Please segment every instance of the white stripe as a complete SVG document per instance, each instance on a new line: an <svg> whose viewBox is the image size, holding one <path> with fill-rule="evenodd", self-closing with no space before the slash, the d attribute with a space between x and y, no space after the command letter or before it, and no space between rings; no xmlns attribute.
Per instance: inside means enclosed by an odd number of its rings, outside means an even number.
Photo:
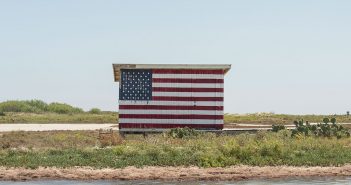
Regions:
<svg viewBox="0 0 351 185"><path fill-rule="evenodd" d="M170 105L189 106L223 106L223 102L221 101L196 101L198 102L190 101L141 101L123 100L119 100L119 105Z"/></svg>
<svg viewBox="0 0 351 185"><path fill-rule="evenodd" d="M223 93L219 92L163 92L153 91L152 94L152 96L159 96L176 97L223 97Z"/></svg>
<svg viewBox="0 0 351 185"><path fill-rule="evenodd" d="M223 115L223 111L209 110L149 110L143 110L125 109L120 109L119 112L119 114L163 114L182 115Z"/></svg>
<svg viewBox="0 0 351 185"><path fill-rule="evenodd" d="M223 79L224 77L224 75L222 74L153 74L152 77L155 78L173 78L190 79Z"/></svg>
<svg viewBox="0 0 351 185"><path fill-rule="evenodd" d="M163 83L153 82L152 86L155 87L169 87L186 88L224 88L224 87L223 83Z"/></svg>
<svg viewBox="0 0 351 185"><path fill-rule="evenodd" d="M156 87L170 87L187 88L223 88L223 83L157 83L155 82L151 84L153 85L151 86Z"/></svg>
<svg viewBox="0 0 351 185"><path fill-rule="evenodd" d="M144 119L126 118L120 118L119 121L119 123L144 123L165 124L223 124L223 120L217 120L199 119Z"/></svg>

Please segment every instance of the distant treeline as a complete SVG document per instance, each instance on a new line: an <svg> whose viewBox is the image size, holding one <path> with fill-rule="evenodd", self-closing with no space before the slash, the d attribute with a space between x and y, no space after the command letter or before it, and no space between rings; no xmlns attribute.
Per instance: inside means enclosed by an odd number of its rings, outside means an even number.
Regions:
<svg viewBox="0 0 351 185"><path fill-rule="evenodd" d="M49 113L67 114L84 113L84 110L80 108L69 105L64 103L59 103L55 102L49 104L41 100L25 100L21 101L15 100L17 101L9 101L1 102L0 105L0 112L14 112L35 113L46 113L51 112ZM101 113L100 109L94 108L89 111L91 113Z"/></svg>

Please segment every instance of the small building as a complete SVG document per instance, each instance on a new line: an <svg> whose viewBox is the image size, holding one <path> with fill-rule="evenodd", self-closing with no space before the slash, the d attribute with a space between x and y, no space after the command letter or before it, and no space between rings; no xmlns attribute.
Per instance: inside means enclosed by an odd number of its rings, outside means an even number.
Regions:
<svg viewBox="0 0 351 185"><path fill-rule="evenodd" d="M115 82L119 82L119 128L121 132L134 132L163 131L166 129L181 127L187 127L204 130L218 130L223 129L224 105L224 76L230 69L232 65L185 65L167 64L163 65L159 64L113 64Z"/></svg>

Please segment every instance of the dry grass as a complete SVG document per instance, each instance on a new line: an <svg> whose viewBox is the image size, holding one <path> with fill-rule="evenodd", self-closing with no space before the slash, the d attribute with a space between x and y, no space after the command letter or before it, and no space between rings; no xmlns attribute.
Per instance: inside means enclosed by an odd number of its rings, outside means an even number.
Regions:
<svg viewBox="0 0 351 185"><path fill-rule="evenodd" d="M97 140L98 136L98 132L94 131L59 131L37 132L25 132L19 131L21 132L9 132L0 134L0 148L3 149L17 148L18 149L33 149L37 150L41 149L56 148L62 149L69 148L82 148L98 146L100 142Z"/></svg>
<svg viewBox="0 0 351 185"><path fill-rule="evenodd" d="M118 117L118 113L114 112L103 112L99 114L87 113L66 114L48 113L15 113L11 112L13 113L5 113L5 116L0 116L0 123L117 123Z"/></svg>
<svg viewBox="0 0 351 185"><path fill-rule="evenodd" d="M107 131L100 130L99 133L98 139L101 147L114 146L122 144L124 141L120 135L116 132L111 129Z"/></svg>

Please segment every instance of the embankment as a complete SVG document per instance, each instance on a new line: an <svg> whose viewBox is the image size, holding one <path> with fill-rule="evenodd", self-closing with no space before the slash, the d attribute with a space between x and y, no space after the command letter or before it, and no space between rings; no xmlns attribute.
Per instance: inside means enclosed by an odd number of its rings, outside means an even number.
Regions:
<svg viewBox="0 0 351 185"><path fill-rule="evenodd" d="M267 179L272 178L304 177L321 176L351 176L351 165L344 165L346 166L334 167L294 167L288 166L264 167L238 166L223 168L210 168L188 167L145 167L143 168L129 167L121 169L95 169L87 167L59 168L45 168L41 167L37 169L13 168L8 168L0 167L0 180L10 180L14 181L33 180L46 179L55 180L59 179L76 180L144 180L183 181L203 180L210 181L239 180L263 178Z"/></svg>

